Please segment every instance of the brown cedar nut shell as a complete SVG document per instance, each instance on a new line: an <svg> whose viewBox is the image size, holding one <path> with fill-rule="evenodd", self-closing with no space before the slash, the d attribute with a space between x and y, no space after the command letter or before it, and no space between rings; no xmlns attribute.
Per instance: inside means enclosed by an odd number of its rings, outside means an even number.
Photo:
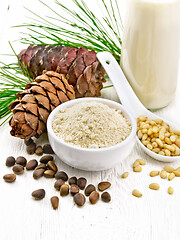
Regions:
<svg viewBox="0 0 180 240"><path fill-rule="evenodd" d="M73 85L76 97L95 97L100 96L100 91L103 86L105 70L97 59L95 51L90 51L82 47L78 48L61 46L62 45L41 45L35 46L31 45L26 49L22 50L18 56L22 64L24 63L28 71L31 78L33 79L42 74L43 70L51 71L55 71L61 74L64 74L68 81L70 85Z"/></svg>
<svg viewBox="0 0 180 240"><path fill-rule="evenodd" d="M75 98L75 93L72 86L68 84L68 82L64 75L51 71L47 71L42 75L37 77L32 83L28 83L24 91L17 94L17 99L13 103L9 105L9 109L11 110L13 114L10 120L9 124L12 128L11 132L10 132L12 136L19 137L27 140L34 136L38 137L46 131L46 125L47 119L51 111L56 107L62 103L70 100Z"/></svg>

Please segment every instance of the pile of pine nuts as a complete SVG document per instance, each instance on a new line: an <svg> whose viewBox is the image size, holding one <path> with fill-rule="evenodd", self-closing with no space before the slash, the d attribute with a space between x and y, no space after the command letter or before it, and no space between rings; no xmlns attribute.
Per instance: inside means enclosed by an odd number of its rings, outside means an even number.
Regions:
<svg viewBox="0 0 180 240"><path fill-rule="evenodd" d="M174 130L166 123L161 119L157 119L151 120L153 119L148 119L148 117L141 115L137 120L137 135L143 144L145 146L150 150L158 154L165 156L179 156L180 154L180 131Z"/></svg>
<svg viewBox="0 0 180 240"><path fill-rule="evenodd" d="M168 165L166 165L163 170L159 171L158 170L154 170L149 173L150 177L155 177L159 175L162 179L168 179L168 181L172 181L175 177L180 177L180 167L176 168L176 169ZM142 171L142 167L141 166L146 164L146 161L142 159L136 159L132 166L134 172L140 172ZM150 185L149 183L149 188L153 190L159 190L160 186L158 183L151 183ZM139 190L135 189L132 191L132 195L139 198L142 197L142 193ZM125 179L126 178L129 176L129 172L124 172L121 177ZM168 193L171 194L173 194L174 190L171 186L168 189Z"/></svg>

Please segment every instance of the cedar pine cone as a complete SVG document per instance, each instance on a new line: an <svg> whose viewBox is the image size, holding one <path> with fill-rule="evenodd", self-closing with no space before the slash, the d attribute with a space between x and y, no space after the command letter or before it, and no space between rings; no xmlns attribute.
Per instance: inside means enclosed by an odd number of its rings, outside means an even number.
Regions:
<svg viewBox="0 0 180 240"><path fill-rule="evenodd" d="M68 82L63 74L59 74L52 71L48 71L42 75L37 77L34 82L27 84L25 90L17 94L17 100L10 104L9 109L14 113L9 123L12 128L11 135L22 138L27 140L34 136L38 137L46 131L46 125L47 119L51 111L56 107L62 103L75 98L75 93L72 86L68 84Z"/></svg>
<svg viewBox="0 0 180 240"><path fill-rule="evenodd" d="M61 74L64 74L68 81L74 88L76 97L91 97L100 96L100 91L103 87L103 82L105 82L104 76L105 72L104 68L102 66L96 57L95 51L90 51L82 47L78 48L70 47L66 47L58 45L39 45L35 46L31 45L26 49L22 50L18 56L21 63L24 63L28 71L31 78L33 79L42 74L43 70L51 71L55 71Z"/></svg>

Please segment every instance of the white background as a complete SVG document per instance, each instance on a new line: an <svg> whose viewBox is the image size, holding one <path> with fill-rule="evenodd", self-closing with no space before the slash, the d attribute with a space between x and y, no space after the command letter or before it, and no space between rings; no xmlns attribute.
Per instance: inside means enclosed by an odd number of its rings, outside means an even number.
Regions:
<svg viewBox="0 0 180 240"><path fill-rule="evenodd" d="M3 182L3 175L12 171L5 166L5 159L12 154L15 157L21 155L25 156L29 160L34 158L39 159L39 157L27 155L23 141L12 137L9 133L10 128L7 123L0 131L0 188L1 192L0 197L0 240L23 240L27 239L38 240L60 239L64 240L79 239L87 240L91 239L122 240L144 240L169 239L178 240L180 235L180 179L176 178L171 182L159 178L149 178L149 172L156 169L161 170L165 164L156 161L145 155L137 145L128 158L113 169L100 172L86 172L71 168L63 163L56 156L56 162L60 170L66 171L69 176L83 176L87 178L88 182L96 185L103 180L111 181L112 185L109 191L112 197L112 201L108 204L99 201L96 205L92 206L87 199L83 208L76 207L70 195L64 198L60 197L60 202L59 209L55 211L51 208L50 199L53 195L60 195L53 187L55 180L42 178L36 181L32 178L32 172L26 172L22 175L17 177L17 181L11 184ZM18 42L12 41L19 38L19 29L12 29L10 26L19 24L30 21L25 17L30 14L24 10L23 5L37 12L43 16L48 12L44 7L41 7L37 0L26 1L16 0L1 0L0 17L0 53L11 53L8 41L11 41L18 53L24 46ZM173 102L168 107L156 113L160 116L166 117L176 123L180 123L180 81L178 81L177 93ZM132 170L132 164L136 158L142 158L146 160L147 164L141 173L134 173ZM46 197L41 201L34 201L31 196L31 191L43 187L46 191ZM102 97L119 101L113 88L102 91ZM160 191L152 191L147 186L152 182L158 182L160 185ZM131 193L134 188L139 189L144 195L139 199L132 196ZM96 0L91 0L89 4L96 13L98 13ZM129 171L131 175L126 179L122 179L121 174L125 171ZM168 195L167 190L170 185L174 188L174 195ZM9 62L9 57L1 55L0 60L4 62ZM124 15L124 2L119 1L123 17ZM38 144L42 144L48 140L45 137L38 140ZM180 161L169 165L176 167L180 167ZM48 4L54 6L53 1L48 0Z"/></svg>

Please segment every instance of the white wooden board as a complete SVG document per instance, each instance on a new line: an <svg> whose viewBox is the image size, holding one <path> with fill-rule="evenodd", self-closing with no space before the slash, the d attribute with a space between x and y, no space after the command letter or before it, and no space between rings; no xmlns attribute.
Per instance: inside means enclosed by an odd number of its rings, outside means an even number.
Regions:
<svg viewBox="0 0 180 240"><path fill-rule="evenodd" d="M90 205L88 200L83 208L76 207L70 195L64 198L60 197L60 202L59 209L55 211L51 208L50 199L53 195L60 195L53 187L55 180L42 178L36 182L32 177L32 172L26 172L22 175L17 177L16 183L8 184L3 181L3 175L12 171L5 166L5 158L11 155L16 157L21 155L26 156L28 160L39 157L27 155L23 141L9 135L10 128L7 123L0 131L0 188L1 192L0 197L0 239L3 240L57 240L61 239L65 240L78 239L88 240L93 239L120 240L164 240L168 239L178 240L180 235L180 229L179 225L180 221L180 179L176 178L171 183L167 179L163 180L158 177L151 179L148 172L155 169L160 170L166 165L156 161L145 155L137 145L135 147L127 159L121 164L110 170L99 172L86 172L71 168L57 158L55 159L59 169L67 172L69 176L86 177L89 183L96 184L103 180L107 180L111 182L113 186L108 190L112 197L112 201L108 204L99 201L95 206ZM32 0L31 1L11 0L1 1L0 14L0 53L10 53L11 51L7 40L11 41L18 51L22 48L21 43L12 41L18 38L19 29L11 29L10 26L25 22L26 13L22 6L26 6L44 15L47 11L43 8L39 8L38 1ZM180 80L179 78L177 93L174 100L169 106L162 110L157 112L158 115L180 124ZM142 158L146 160L147 164L141 173L134 173L132 170L132 163L137 158ZM36 201L31 198L31 191L43 187L46 191L46 197L41 201ZM115 91L112 87L111 89L102 90L102 97L118 101ZM158 182L160 185L160 191L153 191L148 188L150 182ZM132 196L131 193L134 188L138 189L143 193L143 197L139 199ZM125 171L129 171L131 175L126 179L122 179L121 174ZM174 193L172 196L167 193L168 186L174 187ZM41 145L48 141L45 137L38 140ZM0 60L8 62L8 56L0 56ZM170 165L176 167L180 167L180 161ZM94 8L95 1L91 1Z"/></svg>

